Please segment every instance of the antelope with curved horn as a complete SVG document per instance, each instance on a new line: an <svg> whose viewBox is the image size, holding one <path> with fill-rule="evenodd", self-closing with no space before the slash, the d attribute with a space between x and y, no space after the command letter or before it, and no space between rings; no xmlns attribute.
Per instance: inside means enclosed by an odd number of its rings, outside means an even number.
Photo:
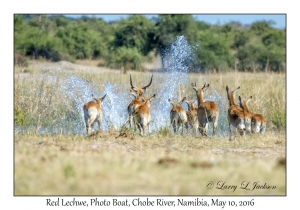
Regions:
<svg viewBox="0 0 300 210"><path fill-rule="evenodd" d="M150 103L155 96L156 96L155 94L149 98L145 100L142 105L138 106L135 111L134 113L135 117L136 115L137 125L140 131L141 136L143 132L143 135L145 135L146 131L146 129L149 125L151 119L150 110Z"/></svg>
<svg viewBox="0 0 300 210"><path fill-rule="evenodd" d="M132 83L132 79L130 74L130 81L131 89L136 93L141 96L145 93L148 87L150 87L151 83L152 83L153 75L151 77L149 84L141 88L135 87Z"/></svg>
<svg viewBox="0 0 300 210"><path fill-rule="evenodd" d="M106 94L101 98L95 98L93 94L92 95L92 96L95 101L91 101L84 104L83 108L87 134L88 136L90 133L91 127L96 121L98 124L99 132L102 126L102 102L106 96Z"/></svg>
<svg viewBox="0 0 300 210"><path fill-rule="evenodd" d="M184 97L181 102L181 103L186 102L188 106L188 111L186 111L186 112L188 123L195 133L196 135L197 133L197 132L199 125L197 114L198 112L198 108L195 107L194 104L196 100L195 100L192 102L188 101L186 97Z"/></svg>
<svg viewBox="0 0 300 210"><path fill-rule="evenodd" d="M182 133L183 135L184 124L187 130L188 128L187 116L186 112L183 107L181 107L179 103L173 103L171 99L168 99L168 100L172 106L172 108L170 112L170 117L171 123L173 127L174 135L178 130L181 125L182 127Z"/></svg>
<svg viewBox="0 0 300 210"><path fill-rule="evenodd" d="M149 86L151 85L153 76L152 74L149 84L141 88L140 88L133 86L132 81L131 74L130 77L130 82L131 88L130 90L131 94L135 96L135 99L132 100L128 106L127 110L128 112L128 116L130 128L132 126L133 118L133 114L136 109L141 105L143 104L143 103L145 100L144 96L143 96ZM144 98L144 101L143 100Z"/></svg>
<svg viewBox="0 0 300 210"><path fill-rule="evenodd" d="M228 116L227 114L229 126L230 140L232 139L231 136L231 126L233 126L237 132L237 130L239 131L240 135L244 135L245 129L246 131L245 121L245 117L244 110L235 103L235 99L234 94L241 88L239 87L233 91L230 91L228 86L226 86L227 96L229 101Z"/></svg>
<svg viewBox="0 0 300 210"><path fill-rule="evenodd" d="M240 96L239 95L239 100L241 108L243 108L243 109L245 113L246 123L246 127L247 131L254 133L259 133L263 134L265 132L266 126L266 120L262 115L253 113L249 111L248 104L252 99L252 95L247 101L242 101Z"/></svg>
<svg viewBox="0 0 300 210"><path fill-rule="evenodd" d="M195 83L194 85L192 82L191 87L195 90L197 97L198 105L198 109L197 113L199 125L199 132L203 135L207 136L208 126L209 122L213 122L213 134L211 134L215 136L218 123L219 112L218 109L217 105L212 101L206 101L204 102L203 96L203 92L204 92L208 89L209 85L205 83L203 87L202 88L198 88Z"/></svg>

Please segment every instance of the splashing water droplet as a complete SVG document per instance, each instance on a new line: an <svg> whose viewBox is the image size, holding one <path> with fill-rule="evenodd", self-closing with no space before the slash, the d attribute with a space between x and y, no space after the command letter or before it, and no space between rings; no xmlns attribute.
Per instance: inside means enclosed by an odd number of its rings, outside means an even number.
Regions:
<svg viewBox="0 0 300 210"><path fill-rule="evenodd" d="M47 83L57 84L58 89L56 94L61 94L61 104L72 104L72 110L69 115L63 116L58 120L47 128L43 127L38 131L41 133L58 133L62 132L67 133L81 134L85 135L86 131L83 113L83 105L87 102L92 100L92 93L97 97L101 97L106 94L106 98L102 102L103 116L102 129L106 130L113 129L120 129L128 117L127 106L132 99L129 92L119 85L106 82L102 92L98 91L92 83L84 78L83 79L63 71L60 66L58 70L48 69L44 76ZM154 132L163 127L170 126L170 104L167 100L176 98L176 102L182 99L179 91L179 86L188 84L188 78L189 64L193 58L192 49L183 36L178 36L172 45L168 49L164 49L163 67L164 71L156 74L154 82L160 85L159 89L155 90L156 97L151 103L151 121L150 132ZM228 128L227 117L225 107L227 107L227 98L212 88L212 94L208 96L204 99L213 101L218 105L220 114L217 134L225 137L224 131ZM17 127L14 132L24 132L21 127ZM182 106L187 109L186 105ZM205 75L203 79L205 80Z"/></svg>

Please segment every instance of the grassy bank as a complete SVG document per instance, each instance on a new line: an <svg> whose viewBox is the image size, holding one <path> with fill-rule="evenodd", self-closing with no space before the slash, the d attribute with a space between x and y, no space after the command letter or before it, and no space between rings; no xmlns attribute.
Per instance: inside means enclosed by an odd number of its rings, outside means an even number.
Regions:
<svg viewBox="0 0 300 210"><path fill-rule="evenodd" d="M175 136L156 136L142 137L121 135L117 132L107 132L84 138L78 135L53 135L49 136L27 135L15 135L15 178L14 189L15 195L285 195L286 191L285 164L285 132L267 132L264 136L240 137L233 141L221 138L199 138ZM275 186L275 189L262 189L246 190L240 188L244 180L250 182L247 189L253 189L255 181L263 185ZM226 182L224 186L234 185L238 188L221 190L223 181ZM208 182L214 182L212 190L207 188Z"/></svg>

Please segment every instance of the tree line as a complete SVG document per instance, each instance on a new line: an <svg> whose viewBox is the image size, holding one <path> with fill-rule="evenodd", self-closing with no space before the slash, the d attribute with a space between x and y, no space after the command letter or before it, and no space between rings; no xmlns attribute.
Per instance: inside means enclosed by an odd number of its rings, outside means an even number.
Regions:
<svg viewBox="0 0 300 210"><path fill-rule="evenodd" d="M132 15L125 19L113 22L107 22L100 18L83 16L77 19L68 18L61 15L14 15L14 40L15 64L26 65L26 59L37 59L41 57L53 61L67 60L73 62L77 59L100 59L99 65L108 67L121 69L125 71L129 69L136 70L143 70L143 62L150 61L159 54L162 58L164 50L168 49L177 36L183 35L188 42L192 46L194 59L189 71L198 72L217 72L234 70L255 72L266 71L282 72L286 70L286 30L273 28L274 22L265 20L255 22L248 26L244 26L238 22L234 21L224 25L212 25L194 19L192 15L171 15L160 15L150 20L141 15Z"/></svg>

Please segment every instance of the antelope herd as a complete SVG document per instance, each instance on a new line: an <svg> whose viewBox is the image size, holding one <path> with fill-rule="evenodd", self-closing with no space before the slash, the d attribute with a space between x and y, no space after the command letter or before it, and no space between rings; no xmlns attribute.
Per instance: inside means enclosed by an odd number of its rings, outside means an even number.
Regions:
<svg viewBox="0 0 300 210"><path fill-rule="evenodd" d="M191 128L196 136L198 131L203 136L207 136L209 123L213 123L213 131L212 135L215 135L217 130L219 114L219 109L216 103L212 101L204 101L204 92L210 87L206 82L202 88L197 87L196 83L191 83L191 87L196 92L196 97L191 102L185 96L180 102L175 102L170 99L168 99L171 106L170 115L170 122L173 128L174 134L178 132L181 126L182 135L185 128L187 132ZM234 129L236 134L238 133L242 136L246 134L264 133L266 128L266 119L261 114L257 114L249 111L248 104L251 100L252 96L247 100L242 101L241 97L239 95L239 106L235 102L235 94L239 91L240 87L230 92L228 85L226 87L227 96L229 103L227 114L229 129L229 139L232 140L234 136L232 136L232 129ZM145 135L148 127L148 134L149 132L149 126L151 119L151 114L150 110L151 106L151 101L157 96L155 94L148 98L145 94L147 89L152 84L153 74L151 77L149 84L141 88L134 86L130 74L130 94L134 97L127 107L129 127L133 126L138 128L141 135ZM98 129L101 130L102 124L102 103L106 95L106 94L100 98L95 98L93 94L92 96L94 100L84 104L83 108L87 134L89 135L91 128L96 121L98 124ZM182 107L183 103L187 103L188 110L186 110ZM193 105L197 100L197 106Z"/></svg>

